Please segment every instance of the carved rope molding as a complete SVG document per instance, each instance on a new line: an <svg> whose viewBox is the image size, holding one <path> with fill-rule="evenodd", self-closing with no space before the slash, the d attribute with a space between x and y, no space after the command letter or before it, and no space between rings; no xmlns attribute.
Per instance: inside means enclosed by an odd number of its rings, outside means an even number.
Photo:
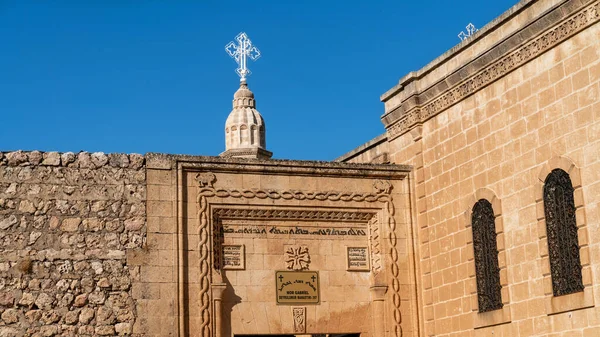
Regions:
<svg viewBox="0 0 600 337"><path fill-rule="evenodd" d="M422 106L408 111L396 122L389 127L387 131L388 139L391 140L409 131L413 126L424 122L446 109L530 61L595 23L600 19L600 2L595 2L571 16L560 24L550 29L533 40L492 64L471 77L451 88Z"/></svg>
<svg viewBox="0 0 600 337"><path fill-rule="evenodd" d="M392 296L394 311L394 337L402 337L402 329L401 325L402 319L400 308L401 301L400 294L399 269L395 214L395 209L391 193L392 185L388 181L378 180L373 183L376 193L364 193L325 191L310 192L295 190L286 190L282 191L272 190L248 189L240 190L234 189L230 190L213 187L217 177L211 172L198 173L196 179L199 189L197 199L199 205L198 216L199 220L201 281L200 299L201 309L201 337L212 337L211 332L209 285L209 270L210 272L208 241L209 234L208 227L209 222L208 199L212 197L225 198L262 199L305 200L355 202L383 203L386 221L390 234L388 239L390 247L392 286L393 291Z"/></svg>

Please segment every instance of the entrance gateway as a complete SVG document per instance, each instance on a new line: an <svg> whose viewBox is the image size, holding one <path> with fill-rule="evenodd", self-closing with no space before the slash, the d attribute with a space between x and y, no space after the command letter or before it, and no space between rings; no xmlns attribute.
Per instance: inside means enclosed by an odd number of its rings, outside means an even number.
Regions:
<svg viewBox="0 0 600 337"><path fill-rule="evenodd" d="M393 336L394 325L385 323L395 319L394 311L400 307L400 288L401 264L409 247L398 228L407 221L406 167L291 161L233 161L226 159L204 157L182 162L179 168L186 193L182 193L181 240L183 268L181 270L183 330L202 337L367 337Z"/></svg>
<svg viewBox="0 0 600 337"><path fill-rule="evenodd" d="M395 319L394 312L400 305L400 272L405 250L408 246L398 228L407 221L406 167L291 161L235 161L213 157L193 158L181 157L180 171L183 201L180 236L182 253L180 266L182 330L201 337L289 336L300 337L332 337L393 336L394 325L385 323Z"/></svg>

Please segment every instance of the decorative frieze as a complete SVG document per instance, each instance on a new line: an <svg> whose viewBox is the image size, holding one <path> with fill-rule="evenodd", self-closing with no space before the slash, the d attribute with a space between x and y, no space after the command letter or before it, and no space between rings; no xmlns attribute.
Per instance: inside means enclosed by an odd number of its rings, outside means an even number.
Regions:
<svg viewBox="0 0 600 337"><path fill-rule="evenodd" d="M222 219L250 219L273 220L301 220L324 221L349 222L367 222L376 214L373 212L345 211L313 210L285 209L275 209L271 208L267 209L229 208L216 208L212 213Z"/></svg>

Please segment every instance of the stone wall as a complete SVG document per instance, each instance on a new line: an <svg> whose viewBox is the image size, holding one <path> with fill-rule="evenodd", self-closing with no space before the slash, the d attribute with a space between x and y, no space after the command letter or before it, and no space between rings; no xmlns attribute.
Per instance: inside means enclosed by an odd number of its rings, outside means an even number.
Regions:
<svg viewBox="0 0 600 337"><path fill-rule="evenodd" d="M139 269L128 267L126 260L126 250L143 249L146 239L146 187L145 158L141 155L91 153L26 152L18 151L0 154L0 336L62 336L131 335L136 317L136 310L132 286L139 274Z"/></svg>
<svg viewBox="0 0 600 337"><path fill-rule="evenodd" d="M570 34L560 43L494 81L486 87L459 101L403 134L388 128L390 156L394 162L415 165L415 192L420 260L418 265L424 336L564 336L600 336L600 309L600 240L600 174L600 43L596 37L600 34L597 11L600 6L597 1L587 2L566 1L565 5L581 7L566 20L568 27L581 27L580 30L567 30L560 20L554 27L547 19L542 36L559 28ZM565 296L552 296L546 227L541 199L543 182L550 170L558 168L570 173L575 189L579 243L585 291ZM493 203L496 219L497 241L503 309L479 314L478 307L470 211L478 199L486 199ZM515 21L514 25L524 26L526 21Z"/></svg>
<svg viewBox="0 0 600 337"><path fill-rule="evenodd" d="M600 1L521 1L532 6L505 18L506 22L483 29L474 37L419 72L408 87L397 86L385 94L388 147L391 162L413 165L412 186L416 223L418 290L420 328L423 336L600 336L600 155L600 41ZM584 290L570 295L553 296L543 200L543 183L550 171L558 168L568 172L573 183ZM471 220L471 210L479 198L489 200L494 208L503 309L479 313ZM360 162L376 149L365 147L345 158L349 162ZM500 33L519 32L505 39L494 37L493 29ZM471 61L462 58L458 53L478 56ZM478 43L490 46L489 50L479 50ZM457 63L462 67L456 73L452 70Z"/></svg>

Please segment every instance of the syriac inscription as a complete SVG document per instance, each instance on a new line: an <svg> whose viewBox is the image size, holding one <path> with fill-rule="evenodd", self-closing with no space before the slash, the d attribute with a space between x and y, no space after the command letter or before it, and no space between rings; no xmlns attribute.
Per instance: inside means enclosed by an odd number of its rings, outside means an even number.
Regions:
<svg viewBox="0 0 600 337"><path fill-rule="evenodd" d="M248 226L240 225L223 225L221 228L222 234L253 235L265 236L269 237L287 235L312 236L316 237L321 236L360 237L366 237L367 235L366 228L350 227L322 227L288 226L268 226L252 225Z"/></svg>
<svg viewBox="0 0 600 337"><path fill-rule="evenodd" d="M347 271L370 271L369 260L369 255L367 247L347 247Z"/></svg>
<svg viewBox="0 0 600 337"><path fill-rule="evenodd" d="M245 245L222 245L223 251L222 257L223 259L223 269L228 270L241 270L245 269Z"/></svg>
<svg viewBox="0 0 600 337"><path fill-rule="evenodd" d="M276 271L276 304L320 304L320 291L319 274L315 271Z"/></svg>

